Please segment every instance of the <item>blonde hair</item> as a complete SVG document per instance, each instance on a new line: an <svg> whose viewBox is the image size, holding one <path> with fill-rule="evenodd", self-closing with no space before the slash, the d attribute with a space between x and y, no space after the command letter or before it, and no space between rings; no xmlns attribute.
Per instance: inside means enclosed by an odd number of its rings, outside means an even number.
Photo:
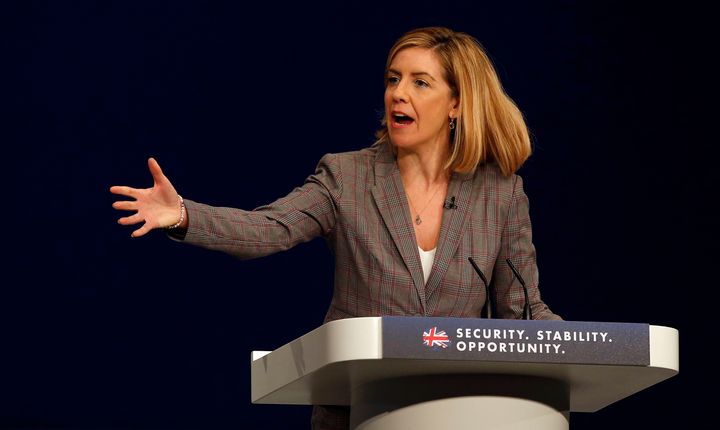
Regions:
<svg viewBox="0 0 720 430"><path fill-rule="evenodd" d="M465 172L473 171L478 164L485 162L496 162L505 176L515 173L532 152L528 130L520 110L504 91L492 64L480 43L470 35L441 27L427 27L413 30L405 34L394 44L389 53L386 65L386 71L397 53L404 49L414 47L430 49L436 54L444 71L444 77L451 89L453 97L459 97L459 111L455 129L451 131L451 154L444 167L452 171ZM390 141L386 124L387 118L383 118L382 123L384 127L376 132L377 141Z"/></svg>

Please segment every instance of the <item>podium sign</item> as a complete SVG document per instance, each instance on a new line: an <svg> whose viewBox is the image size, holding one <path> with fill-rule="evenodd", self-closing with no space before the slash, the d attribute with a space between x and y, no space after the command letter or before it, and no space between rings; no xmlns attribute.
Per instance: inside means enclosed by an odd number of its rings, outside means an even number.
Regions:
<svg viewBox="0 0 720 430"><path fill-rule="evenodd" d="M382 358L463 360L484 361L569 363L646 366L650 364L649 338L649 324L549 321L411 317L382 317Z"/></svg>

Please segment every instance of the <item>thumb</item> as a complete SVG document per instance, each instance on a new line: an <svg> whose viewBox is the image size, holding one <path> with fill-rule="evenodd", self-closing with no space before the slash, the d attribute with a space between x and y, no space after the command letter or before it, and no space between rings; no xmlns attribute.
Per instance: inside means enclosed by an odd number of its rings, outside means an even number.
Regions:
<svg viewBox="0 0 720 430"><path fill-rule="evenodd" d="M151 156L148 160L148 166L153 179L156 184L166 179L159 165L156 160Z"/></svg>

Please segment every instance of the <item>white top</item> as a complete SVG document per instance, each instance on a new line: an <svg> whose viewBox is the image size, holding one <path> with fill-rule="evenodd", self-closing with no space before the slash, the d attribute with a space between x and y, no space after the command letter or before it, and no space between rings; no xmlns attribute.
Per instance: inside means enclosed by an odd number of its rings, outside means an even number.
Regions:
<svg viewBox="0 0 720 430"><path fill-rule="evenodd" d="M437 248L433 248L433 249L429 251L425 251L418 247L420 257L424 276L425 283L427 283L431 270L433 264L434 258Z"/></svg>

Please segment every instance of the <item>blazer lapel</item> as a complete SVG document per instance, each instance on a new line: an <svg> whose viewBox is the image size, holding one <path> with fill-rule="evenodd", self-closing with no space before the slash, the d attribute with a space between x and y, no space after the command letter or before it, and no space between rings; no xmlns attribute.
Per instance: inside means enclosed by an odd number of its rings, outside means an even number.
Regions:
<svg viewBox="0 0 720 430"><path fill-rule="evenodd" d="M372 193L383 220L413 280L424 314L426 307L426 296L424 278L416 242L414 229L410 221L411 215L409 211L406 197L399 171L389 145L385 143L378 150L375 162L375 185L372 189Z"/></svg>
<svg viewBox="0 0 720 430"><path fill-rule="evenodd" d="M442 220L439 238L431 272L425 289L428 300L436 290L449 267L451 259L455 253L463 236L464 226L471 212L473 181L474 172L468 173L454 173L448 188L448 198L455 197L455 209L445 209Z"/></svg>

